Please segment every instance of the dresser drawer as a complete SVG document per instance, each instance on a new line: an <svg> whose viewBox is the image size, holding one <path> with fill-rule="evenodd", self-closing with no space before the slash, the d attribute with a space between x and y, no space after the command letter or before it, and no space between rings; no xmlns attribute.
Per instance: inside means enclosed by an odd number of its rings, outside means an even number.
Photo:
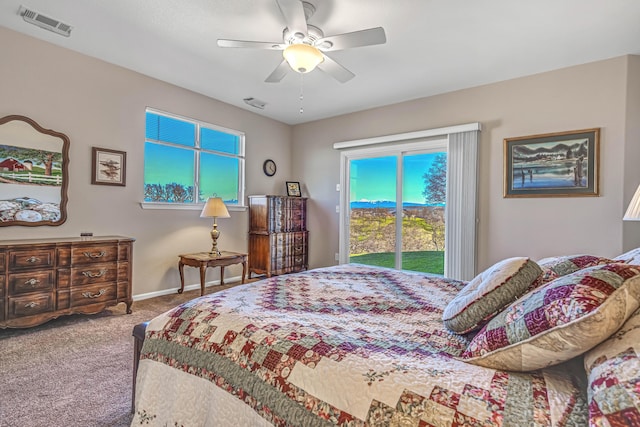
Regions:
<svg viewBox="0 0 640 427"><path fill-rule="evenodd" d="M9 295L15 295L23 293L38 291L45 291L52 290L55 282L55 275L53 270L38 271L9 274Z"/></svg>
<svg viewBox="0 0 640 427"><path fill-rule="evenodd" d="M34 250L12 251L9 252L9 271L34 268L40 268L53 267L55 258L55 249L46 249L44 250Z"/></svg>
<svg viewBox="0 0 640 427"><path fill-rule="evenodd" d="M111 302L117 299L117 287L116 283L105 283L96 285L86 286L79 288L71 288L71 307L75 307L97 303Z"/></svg>
<svg viewBox="0 0 640 427"><path fill-rule="evenodd" d="M306 257L302 255L300 256L288 256L280 258L275 260L275 267L278 269L295 267L304 267L306 264Z"/></svg>
<svg viewBox="0 0 640 427"><path fill-rule="evenodd" d="M79 286L88 284L108 282L116 281L118 277L118 270L117 263L105 263L103 264L98 264L76 267L72 267L70 277L71 279L70 286Z"/></svg>
<svg viewBox="0 0 640 427"><path fill-rule="evenodd" d="M4 252L0 252L0 273L4 272L5 270L5 262L6 256Z"/></svg>
<svg viewBox="0 0 640 427"><path fill-rule="evenodd" d="M90 264L110 262L117 261L118 257L118 246L115 244L111 244L107 245L95 245L79 247L73 247L71 250L71 265L86 264Z"/></svg>
<svg viewBox="0 0 640 427"><path fill-rule="evenodd" d="M54 311L54 298L53 293L46 293L42 294L35 294L8 298L8 319L22 317Z"/></svg>
<svg viewBox="0 0 640 427"><path fill-rule="evenodd" d="M291 250L292 254L295 255L303 255L305 252L306 246L301 244L298 245L294 246L293 246Z"/></svg>

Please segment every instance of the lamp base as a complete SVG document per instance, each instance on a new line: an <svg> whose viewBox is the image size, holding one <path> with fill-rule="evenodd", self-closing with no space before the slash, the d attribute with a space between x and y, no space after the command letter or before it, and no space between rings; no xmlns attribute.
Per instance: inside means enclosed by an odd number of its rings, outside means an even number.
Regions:
<svg viewBox="0 0 640 427"><path fill-rule="evenodd" d="M217 226L216 222L214 222L213 227L210 233L212 240L212 247L210 253L212 255L221 256L221 252L218 249L217 244L217 240L220 236L220 232L217 230Z"/></svg>

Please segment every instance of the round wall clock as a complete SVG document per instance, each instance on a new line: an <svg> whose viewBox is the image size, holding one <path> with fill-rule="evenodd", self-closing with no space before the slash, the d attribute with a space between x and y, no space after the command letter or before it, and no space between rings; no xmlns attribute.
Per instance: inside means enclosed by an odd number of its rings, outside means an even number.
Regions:
<svg viewBox="0 0 640 427"><path fill-rule="evenodd" d="M276 165L274 161L270 159L268 159L264 161L263 166L263 170L266 176L274 176L277 170Z"/></svg>

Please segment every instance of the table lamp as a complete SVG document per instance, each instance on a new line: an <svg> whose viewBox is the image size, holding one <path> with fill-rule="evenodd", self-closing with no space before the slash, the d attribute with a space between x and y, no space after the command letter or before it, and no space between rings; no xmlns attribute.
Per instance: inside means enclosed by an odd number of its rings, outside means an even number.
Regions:
<svg viewBox="0 0 640 427"><path fill-rule="evenodd" d="M636 190L636 191L630 203L629 204L624 216L622 220L629 221L640 221L640 185Z"/></svg>
<svg viewBox="0 0 640 427"><path fill-rule="evenodd" d="M222 199L218 197L211 197L206 202L201 213L200 217L213 217L213 227L210 233L213 243L210 253L220 257L221 254L217 246L217 240L221 234L217 229L217 225L216 220L218 217L222 218L226 218L230 217L229 213Z"/></svg>

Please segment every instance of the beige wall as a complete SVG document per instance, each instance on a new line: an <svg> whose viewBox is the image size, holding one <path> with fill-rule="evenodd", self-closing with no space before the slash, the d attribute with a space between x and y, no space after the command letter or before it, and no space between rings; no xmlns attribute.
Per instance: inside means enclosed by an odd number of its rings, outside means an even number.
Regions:
<svg viewBox="0 0 640 427"><path fill-rule="evenodd" d="M339 153L331 148L334 142L379 136L481 121L479 200L478 269L482 270L501 259L513 256L530 256L536 258L560 254L589 253L613 256L620 253L623 247L623 211L640 179L640 174L635 167L638 148L634 149L634 157L625 166L625 148L631 143L625 140L638 133L638 126L626 126L627 121L637 120L638 100L634 103L633 117L628 117L627 89L630 71L638 74L638 57L622 57L426 98L295 126L293 132L293 158L294 172L306 185L310 197L311 267L334 264L334 253L338 251L338 215L334 212L340 198L335 188L339 180ZM600 197L504 199L502 195L503 181L503 138L589 128L601 127ZM640 242L637 236L624 241L624 247L639 246ZM625 175L625 167L634 167L634 172ZM640 142L637 137L633 143L637 147ZM626 184L625 178L635 182Z"/></svg>
<svg viewBox="0 0 640 427"><path fill-rule="evenodd" d="M0 65L0 117L13 114L28 116L44 127L64 133L70 138L70 175L68 217L66 223L58 227L0 227L0 239L77 236L83 231L90 231L97 235L118 234L135 237L133 294L137 295L179 287L176 256L180 253L209 250L211 220L199 218L199 211L144 210L139 206L143 196L144 113L147 106L246 132L246 148L247 194L282 194L285 181L291 173L291 128L287 125L101 61L63 49L0 27L0 50L3 56ZM93 146L127 151L126 188L91 185L91 150ZM232 218L218 220L222 235L219 242L223 249L242 251L247 249L247 212L231 212ZM275 159L278 165L278 174L272 178L266 178L262 172L262 162L268 157ZM196 269L187 268L186 285L200 283ZM209 270L206 280L211 281L219 279L218 271ZM227 277L239 276L241 269L234 267L228 269Z"/></svg>
<svg viewBox="0 0 640 427"><path fill-rule="evenodd" d="M334 142L421 130L478 121L482 123L480 155L478 270L503 258L518 255L537 257L557 254L585 252L612 256L624 249L640 246L640 224L620 221L625 208L640 180L640 121L640 57L622 57L346 115L292 127L194 93L0 27L0 49L4 54L0 69L0 117L14 113L31 117L44 127L66 133L71 140L68 221L60 227L0 227L0 239L77 236L81 231L92 231L95 235L118 234L135 237L134 296L178 287L177 253L209 249L210 220L200 219L197 211L142 210L139 205L143 195L144 108L148 106L243 131L247 134L247 194L283 194L285 180L300 180L309 199L310 263L312 267L335 264L334 255L338 250L338 206L339 153L331 148ZM601 127L601 198L579 198L503 199L502 194L502 140L509 137L587 128ZM91 186L90 181L91 146L127 151L127 187ZM230 250L246 251L247 212L232 212L232 218L219 220L221 246ZM263 176L261 164L267 157L277 160L279 173L273 178ZM187 285L199 283L195 269L187 269ZM207 280L218 280L218 272L209 271ZM231 268L228 276L238 276L240 268Z"/></svg>
<svg viewBox="0 0 640 427"><path fill-rule="evenodd" d="M636 189L640 183L640 168L639 164L640 158L640 56L629 56L627 74L626 123L624 170L624 189L623 208L625 210ZM640 241L640 222L632 221L624 222L623 231L623 249L628 250L637 247Z"/></svg>

